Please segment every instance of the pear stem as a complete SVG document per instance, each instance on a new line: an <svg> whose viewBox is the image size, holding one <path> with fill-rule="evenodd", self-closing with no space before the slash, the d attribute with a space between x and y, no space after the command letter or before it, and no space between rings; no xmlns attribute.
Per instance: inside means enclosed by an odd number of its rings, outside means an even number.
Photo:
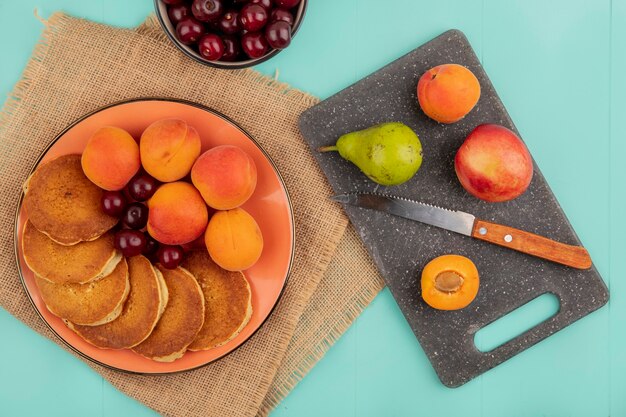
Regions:
<svg viewBox="0 0 626 417"><path fill-rule="evenodd" d="M338 150L337 146L333 146L335 145L331 146L325 146L318 148L318 151L321 152L338 151Z"/></svg>

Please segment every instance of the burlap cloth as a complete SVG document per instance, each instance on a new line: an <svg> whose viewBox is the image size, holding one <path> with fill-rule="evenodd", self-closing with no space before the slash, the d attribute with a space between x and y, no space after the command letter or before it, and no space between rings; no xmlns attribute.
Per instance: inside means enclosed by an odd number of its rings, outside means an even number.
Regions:
<svg viewBox="0 0 626 417"><path fill-rule="evenodd" d="M272 316L251 340L226 358L195 371L165 376L130 375L87 363L121 391L164 415L235 416L266 415L288 394L382 288L382 281L340 208L327 200L331 190L299 134L296 121L301 112L317 102L315 98L252 70L230 71L212 69L193 62L177 51L165 37L152 16L136 30L120 29L56 13L46 22L44 32L21 78L8 98L0 117L0 306L41 334L64 346L47 328L31 306L19 282L13 251L13 221L20 188L34 162L54 137L75 119L106 104L137 97L167 97L188 99L219 110L237 121L263 145L277 164L285 179L294 207L296 238L295 262L285 292Z"/></svg>

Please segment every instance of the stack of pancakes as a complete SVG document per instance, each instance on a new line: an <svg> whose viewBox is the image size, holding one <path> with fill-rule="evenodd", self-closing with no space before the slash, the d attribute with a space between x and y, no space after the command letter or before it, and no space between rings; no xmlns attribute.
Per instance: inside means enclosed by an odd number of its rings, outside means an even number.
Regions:
<svg viewBox="0 0 626 417"><path fill-rule="evenodd" d="M112 230L119 220L102 213L100 206L102 190L88 180L81 168L80 155L65 155L41 165L30 177L25 186L24 206L28 215L22 234L22 249L25 262L33 272L42 298L50 312L59 317L82 338L97 347L111 349L130 349L150 359L167 362L180 358L188 350L207 350L224 344L236 336L247 324L252 314L251 289L243 273L224 271L211 260L206 250L198 250L187 254L182 266L170 271L142 256L125 258L115 249Z"/></svg>

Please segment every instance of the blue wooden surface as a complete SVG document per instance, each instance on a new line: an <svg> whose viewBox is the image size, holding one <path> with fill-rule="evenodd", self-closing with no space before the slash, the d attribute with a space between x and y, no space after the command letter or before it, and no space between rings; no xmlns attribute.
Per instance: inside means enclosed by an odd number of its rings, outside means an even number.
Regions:
<svg viewBox="0 0 626 417"><path fill-rule="evenodd" d="M466 33L543 172L612 292L609 305L457 390L442 387L389 292L383 292L273 414L273 416L513 416L626 417L626 275L622 262L626 254L624 212L626 204L626 164L622 163L626 150L626 76L626 0L399 0L384 2L373 0L311 0L307 18L292 47L257 69L270 74L279 68L281 80L325 98L447 29L458 28ZM155 413L117 391L87 366L0 309L0 416L151 416ZM138 25L152 9L152 0L0 0L0 93L5 97L18 79L43 28L33 15L35 6L44 17L58 10L116 26Z"/></svg>

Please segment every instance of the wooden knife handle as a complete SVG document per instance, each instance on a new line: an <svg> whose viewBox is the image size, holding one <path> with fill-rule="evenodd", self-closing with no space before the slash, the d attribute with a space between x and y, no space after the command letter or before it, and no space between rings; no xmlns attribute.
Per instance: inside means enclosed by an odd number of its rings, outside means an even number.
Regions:
<svg viewBox="0 0 626 417"><path fill-rule="evenodd" d="M510 227L477 219L476 218L472 232L472 237L544 259L579 269L589 269L592 264L589 254L584 247L568 245L537 235Z"/></svg>

